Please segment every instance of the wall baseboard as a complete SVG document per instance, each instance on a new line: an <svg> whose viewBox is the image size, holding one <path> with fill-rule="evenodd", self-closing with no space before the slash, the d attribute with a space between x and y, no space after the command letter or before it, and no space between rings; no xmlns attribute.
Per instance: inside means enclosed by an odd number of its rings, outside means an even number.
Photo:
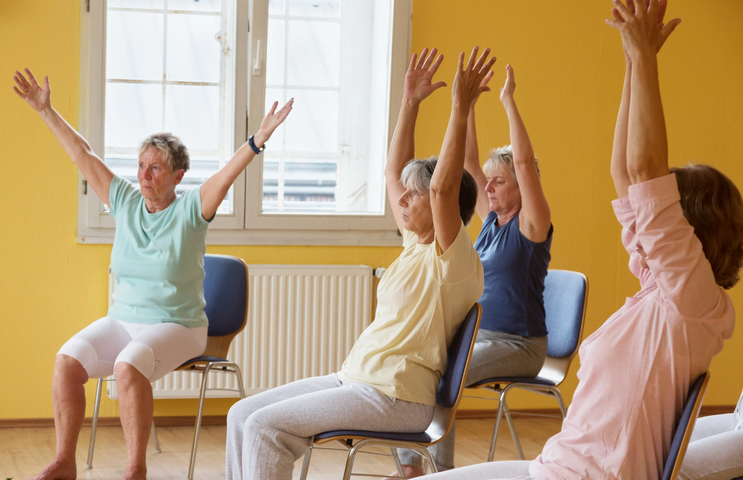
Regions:
<svg viewBox="0 0 743 480"><path fill-rule="evenodd" d="M52 418L41 418L39 419L0 419L0 428L47 428L54 427L54 422ZM172 416L170 417L154 417L156 426L194 426L195 416ZM491 419L496 417L497 409L483 409L481 410L459 410L456 415L456 419ZM702 406L700 416L706 416L719 414L732 413L735 409L735 405L724 405L720 406ZM521 415L559 416L559 409L533 409L531 410L511 410L512 415L517 417ZM220 416L203 416L202 421L202 426L215 426L226 425L226 415ZM120 426L120 421L118 417L100 417L98 423L100 427ZM82 426L89 427L92 423L92 418L86 418Z"/></svg>

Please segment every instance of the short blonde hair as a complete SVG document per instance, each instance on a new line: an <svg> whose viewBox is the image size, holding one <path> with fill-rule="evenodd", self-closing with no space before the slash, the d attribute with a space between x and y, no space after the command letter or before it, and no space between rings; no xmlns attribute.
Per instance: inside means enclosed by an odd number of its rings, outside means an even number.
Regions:
<svg viewBox="0 0 743 480"><path fill-rule="evenodd" d="M515 171L512 148L511 144L502 147L491 150L489 158L483 166L483 170L486 174L494 171L503 168L510 172L518 188L518 180ZM538 175L540 175L538 161L535 157L535 163Z"/></svg>
<svg viewBox="0 0 743 480"><path fill-rule="evenodd" d="M704 253L711 265L716 283L725 289L733 287L739 280L739 273L743 263L743 200L738 189L730 179L718 170L708 165L686 165L688 166L671 168L671 172L675 174L681 198L680 202L684 215L702 244Z"/></svg>
<svg viewBox="0 0 743 480"><path fill-rule="evenodd" d="M188 150L179 137L176 136L169 132L164 132L151 135L144 140L140 146L139 151L140 155L150 148L155 148L160 152L164 160L173 172L182 169L187 172L190 167L190 158Z"/></svg>

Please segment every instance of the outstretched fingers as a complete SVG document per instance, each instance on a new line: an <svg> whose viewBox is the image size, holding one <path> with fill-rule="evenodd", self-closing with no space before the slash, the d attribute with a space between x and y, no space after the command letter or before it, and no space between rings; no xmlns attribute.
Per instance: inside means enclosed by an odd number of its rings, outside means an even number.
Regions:
<svg viewBox="0 0 743 480"><path fill-rule="evenodd" d="M35 77L31 71L27 68L24 69L26 73L27 74L31 84L35 86L39 86L39 85Z"/></svg>
<svg viewBox="0 0 743 480"><path fill-rule="evenodd" d="M432 75L436 73L444 58L443 54L440 54L436 59L436 60L431 67L429 71ZM439 83L445 83L443 82L436 82Z"/></svg>
<svg viewBox="0 0 743 480"><path fill-rule="evenodd" d="M423 69L428 70L436 57L437 49L433 48L430 53L426 59L425 63L423 65Z"/></svg>
<svg viewBox="0 0 743 480"><path fill-rule="evenodd" d="M681 22L681 18L677 18L668 22L668 24L664 25L661 30L661 35L664 42Z"/></svg>
<svg viewBox="0 0 743 480"><path fill-rule="evenodd" d="M628 21L634 16L634 12L630 11L630 9L623 3L619 0L613 0L614 5L614 9L619 15L623 21ZM636 0L641 3L643 0Z"/></svg>
<svg viewBox="0 0 743 480"><path fill-rule="evenodd" d="M421 53L420 57L418 58L418 62L415 68L416 69L423 69L423 67L427 59L429 50L426 46Z"/></svg>

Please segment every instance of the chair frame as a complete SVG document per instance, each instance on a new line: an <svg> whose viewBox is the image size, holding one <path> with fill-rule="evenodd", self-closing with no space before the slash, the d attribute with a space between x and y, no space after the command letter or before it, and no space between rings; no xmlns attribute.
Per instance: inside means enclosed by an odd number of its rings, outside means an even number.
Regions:
<svg viewBox="0 0 743 480"><path fill-rule="evenodd" d="M226 360L227 354L232 341L247 325L249 301L249 273L247 264L242 258L226 255L206 254L210 257L225 257L240 261L245 269L246 287L245 308L242 325L233 333L221 336L208 336L204 353L198 358L206 356L221 358L225 360L200 361L190 360L177 368L173 371L184 371L201 372L202 376L200 389L199 404L195 421L194 434L189 465L188 480L193 480L198 442L202 420L204 403L207 390L215 390L230 391L238 393L241 399L246 397L241 370L238 364ZM86 469L92 469L92 465L103 381L115 381L114 375L98 379L91 434ZM239 389L207 388L209 373L231 374L235 376ZM151 431L156 453L161 453L161 450L153 416Z"/></svg>
<svg viewBox="0 0 743 480"><path fill-rule="evenodd" d="M457 409L462 397L465 381L482 315L482 306L477 302L473 307L477 307L477 317L473 334L468 351L467 359L464 368L465 375L461 378L456 401L451 407L445 407L437 403L435 407L433 418L426 432L433 441L426 443L412 442L377 438L359 435L347 435L337 436L320 439L312 438L312 442L305 455L300 480L306 480L308 474L310 461L313 449L343 450L348 452L343 478L345 480L350 480L351 475L379 477L384 475L378 475L359 473L353 473L353 466L357 454L361 453L392 456L401 479L408 478L403 475L402 466L396 448L404 448L412 450L424 458L424 472L427 464L432 473L438 473L435 460L427 447L438 443L448 434L452 427ZM386 447L390 449L390 455L376 452L362 452L362 449L374 446ZM315 444L322 444L335 441L346 447L343 449L313 446ZM354 445L353 440L358 440Z"/></svg>
<svg viewBox="0 0 743 480"><path fill-rule="evenodd" d="M525 460L525 456L518 436L516 432L510 410L507 404L506 398L509 392L514 389L520 389L553 398L557 401L559 406L560 416L544 414L528 413L519 413L525 416L538 416L565 419L567 410L564 400L558 387L565 379L573 359L576 355L582 342L585 323L589 290L589 283L587 278L583 273L567 270L555 269L549 271L566 271L580 275L584 279L585 291L582 308L581 326L575 348L569 355L562 357L553 357L547 356L538 377L551 381L555 385L549 385L534 383L516 382L510 382L504 379L494 382L475 384L470 388L479 388L493 392L497 395L496 399L492 397L472 396L468 397L495 401L499 401L487 462L493 461L502 418L505 417L508 426L518 455L520 460Z"/></svg>
<svg viewBox="0 0 743 480"><path fill-rule="evenodd" d="M664 473L661 480L676 480L680 472L683 462L694 428L697 419L699 414L710 378L710 372L708 371L695 380L691 388L691 393L699 380L702 379L702 384L693 405L688 424L685 429L679 447L678 453L673 463L673 467L671 471L670 475L666 475L667 465L664 465ZM677 426L672 437L672 445L678 432L677 431L680 425ZM683 412L686 408L689 399L687 398L682 409L682 418ZM667 464L669 459L667 458L665 463Z"/></svg>

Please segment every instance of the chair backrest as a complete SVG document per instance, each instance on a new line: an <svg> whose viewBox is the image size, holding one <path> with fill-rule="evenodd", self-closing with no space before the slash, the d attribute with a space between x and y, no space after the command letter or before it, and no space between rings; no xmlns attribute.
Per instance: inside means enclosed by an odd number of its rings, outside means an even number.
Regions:
<svg viewBox="0 0 743 480"><path fill-rule="evenodd" d="M434 444L447 434L453 422L455 413L463 392L465 379L480 323L482 308L477 302L469 311L450 344L447 352L448 358L446 371L440 379L436 397L436 406L433 420L426 431Z"/></svg>
<svg viewBox="0 0 743 480"><path fill-rule="evenodd" d="M247 322L248 294L249 281L247 264L240 258L222 255L208 254L204 258L205 278L203 284L206 303L205 312L209 321L208 340L205 355L225 357L231 341L245 326Z"/></svg>
<svg viewBox="0 0 743 480"><path fill-rule="evenodd" d="M698 416L711 373L707 372L698 378L690 388L682 413L673 436L669 452L665 464L662 480L673 480L677 479L696 420Z"/></svg>
<svg viewBox="0 0 743 480"><path fill-rule="evenodd" d="M548 332L548 356L558 358L573 357L576 353L581 340L585 316L588 290L588 282L586 276L578 272L563 270L549 270L545 280L544 299L546 318L546 325Z"/></svg>

